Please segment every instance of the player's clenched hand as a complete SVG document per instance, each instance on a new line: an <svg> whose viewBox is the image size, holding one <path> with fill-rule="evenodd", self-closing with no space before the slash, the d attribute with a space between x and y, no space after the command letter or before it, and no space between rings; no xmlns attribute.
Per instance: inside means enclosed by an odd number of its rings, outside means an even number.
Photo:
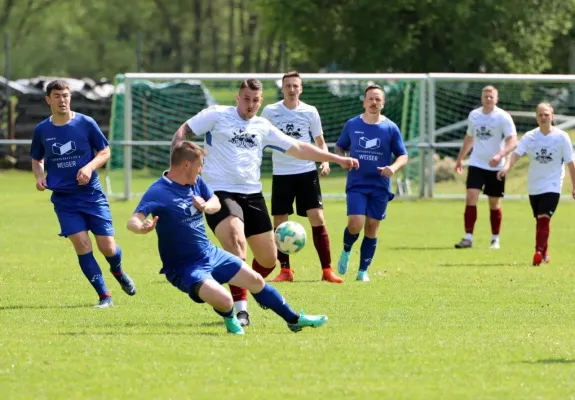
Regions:
<svg viewBox="0 0 575 400"><path fill-rule="evenodd" d="M343 169L347 170L356 169L356 171L359 167L359 163L357 159L349 157L342 157L340 161L338 163Z"/></svg>
<svg viewBox="0 0 575 400"><path fill-rule="evenodd" d="M504 168L497 173L497 179L501 181L505 177L507 172L508 172L508 169L504 167Z"/></svg>
<svg viewBox="0 0 575 400"><path fill-rule="evenodd" d="M152 219L154 220L147 219L144 221L140 227L140 231L143 235L144 234L148 233L154 230L156 225L159 218L160 217L156 216Z"/></svg>
<svg viewBox="0 0 575 400"><path fill-rule="evenodd" d="M86 165L78 171L77 178L78 184L81 185L85 185L89 183L93 170L90 166Z"/></svg>
<svg viewBox="0 0 575 400"><path fill-rule="evenodd" d="M329 162L322 162L320 166L320 176L327 176L330 172L330 167Z"/></svg>
<svg viewBox="0 0 575 400"><path fill-rule="evenodd" d="M384 167L377 167L380 172L381 175L388 178L392 177L396 171L395 170L393 166L386 166Z"/></svg>
<svg viewBox="0 0 575 400"><path fill-rule="evenodd" d="M496 154L495 154L489 162L489 165L494 168L498 166L502 158L502 156L498 153Z"/></svg>
<svg viewBox="0 0 575 400"><path fill-rule="evenodd" d="M462 161L459 159L457 159L455 169L458 174L461 174L463 172Z"/></svg>
<svg viewBox="0 0 575 400"><path fill-rule="evenodd" d="M38 178L36 182L36 189L39 191L43 191L45 190L47 185L46 180L45 178Z"/></svg>
<svg viewBox="0 0 575 400"><path fill-rule="evenodd" d="M204 213L207 205L206 202L202 197L198 196L193 196L192 201L193 206L198 210Z"/></svg>

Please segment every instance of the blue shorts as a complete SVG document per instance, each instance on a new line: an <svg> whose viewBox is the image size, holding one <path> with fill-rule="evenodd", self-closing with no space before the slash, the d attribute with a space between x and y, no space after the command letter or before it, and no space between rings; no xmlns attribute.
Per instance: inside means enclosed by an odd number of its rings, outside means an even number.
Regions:
<svg viewBox="0 0 575 400"><path fill-rule="evenodd" d="M168 281L183 292L188 294L192 300L198 303L205 303L198 296L199 289L205 280L212 279L221 284L229 282L239 271L243 264L242 259L213 245L204 255L202 258L189 265L183 267L171 269L168 267L164 269Z"/></svg>
<svg viewBox="0 0 575 400"><path fill-rule="evenodd" d="M113 226L110 208L108 201L104 193L98 189L92 192L80 193L53 193L51 197L60 226L61 231L59 235L65 237L84 231L91 231L94 235L105 236L113 236L115 232Z"/></svg>
<svg viewBox="0 0 575 400"><path fill-rule="evenodd" d="M393 197L388 193L383 191L371 192L356 191L356 190L351 189L346 192L347 211L347 215L361 215L369 217L376 220L382 220L386 218L386 212L388 203Z"/></svg>

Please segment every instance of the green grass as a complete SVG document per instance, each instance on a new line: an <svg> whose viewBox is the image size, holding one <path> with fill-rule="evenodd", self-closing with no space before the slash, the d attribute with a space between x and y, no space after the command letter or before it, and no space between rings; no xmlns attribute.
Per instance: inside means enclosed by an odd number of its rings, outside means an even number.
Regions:
<svg viewBox="0 0 575 400"><path fill-rule="evenodd" d="M223 324L208 306L194 304L160 276L155 235L135 236L123 228L137 202L112 201L118 240L124 251L124 266L137 283L139 292L135 297L126 297L108 272L104 274L114 296L115 307L104 310L92 309L97 299L79 269L70 244L57 236L58 230L48 193L35 192L31 174L0 172L0 391L2 399L55 398L107 398L282 399L483 398L566 398L575 396L573 373L575 362L572 222L575 218L575 202L562 201L553 220L550 244L552 264L539 268L530 267L535 230L527 201L505 201L501 251L488 251L490 234L486 202L480 204L475 249L455 251L452 244L462 237L462 201L393 201L380 232L377 252L371 270L372 283L354 282L360 242L354 248L351 270L343 286L319 282L320 271L311 239L302 253L292 257L296 283L276 285L295 309L311 313L326 312L330 319L325 327L293 334L277 316L251 303L252 324L244 338L225 335ZM335 262L346 220L344 201L326 201L326 218ZM97 259L106 271L106 261L98 253Z"/></svg>

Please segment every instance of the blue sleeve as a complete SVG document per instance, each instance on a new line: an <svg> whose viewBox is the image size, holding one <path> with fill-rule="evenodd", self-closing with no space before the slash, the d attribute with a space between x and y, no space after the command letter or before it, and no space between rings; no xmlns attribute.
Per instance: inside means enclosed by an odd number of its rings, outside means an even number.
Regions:
<svg viewBox="0 0 575 400"><path fill-rule="evenodd" d="M198 178L198 179L200 194L202 198L206 201L207 201L212 198L214 194L213 190L209 187L201 177Z"/></svg>
<svg viewBox="0 0 575 400"><path fill-rule="evenodd" d="M42 140L41 133L37 126L34 131L30 151L30 156L35 160L40 161L44 159L45 153L45 149Z"/></svg>
<svg viewBox="0 0 575 400"><path fill-rule="evenodd" d="M344 126L339 138L336 143L336 146L342 149L343 150L349 150L351 143L349 132L349 126L350 124L348 120Z"/></svg>
<svg viewBox="0 0 575 400"><path fill-rule="evenodd" d="M146 217L151 214L156 215L159 208L159 204L156 200L153 190L148 189L144 194L134 212L135 213L142 213Z"/></svg>
<svg viewBox="0 0 575 400"><path fill-rule="evenodd" d="M100 151L104 149L109 146L109 143L96 122L96 121L91 118L86 118L89 125L89 141L91 145L96 151Z"/></svg>
<svg viewBox="0 0 575 400"><path fill-rule="evenodd" d="M407 151L402 139L400 131L398 127L394 125L392 128L392 135L391 148L392 154L396 157L402 156L407 154Z"/></svg>

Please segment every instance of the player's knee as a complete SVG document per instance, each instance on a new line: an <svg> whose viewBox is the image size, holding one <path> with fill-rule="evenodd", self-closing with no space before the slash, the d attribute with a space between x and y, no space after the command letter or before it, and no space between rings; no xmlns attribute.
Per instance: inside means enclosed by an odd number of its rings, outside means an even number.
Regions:
<svg viewBox="0 0 575 400"><path fill-rule="evenodd" d="M350 234L354 235L360 233L363 227L363 221L356 219L351 218L348 222L348 227L347 227Z"/></svg>
<svg viewBox="0 0 575 400"><path fill-rule="evenodd" d="M314 209L308 211L308 218L312 226L321 226L325 224L325 221L323 213L321 209Z"/></svg>
<svg viewBox="0 0 575 400"><path fill-rule="evenodd" d="M253 293L259 293L264 288L266 283L264 278L258 273L250 269L250 277L248 280L246 287L247 290Z"/></svg>
<svg viewBox="0 0 575 400"><path fill-rule="evenodd" d="M72 235L69 238L72 243L77 254L84 254L88 253L92 251L92 243L89 236L86 232L76 234Z"/></svg>
<svg viewBox="0 0 575 400"><path fill-rule="evenodd" d="M114 240L111 236L108 240L101 240L97 241L97 245L99 250L104 256L109 257L113 256L115 254L116 250L116 245Z"/></svg>

